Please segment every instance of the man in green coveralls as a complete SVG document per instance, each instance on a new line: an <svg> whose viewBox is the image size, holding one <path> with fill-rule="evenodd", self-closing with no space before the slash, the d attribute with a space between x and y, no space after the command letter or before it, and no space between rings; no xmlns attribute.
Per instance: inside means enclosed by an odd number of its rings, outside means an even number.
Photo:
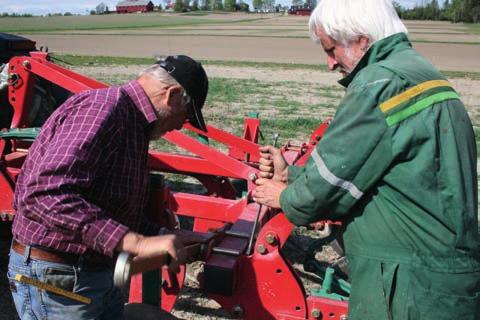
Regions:
<svg viewBox="0 0 480 320"><path fill-rule="evenodd" d="M261 148L261 177L253 198L259 203L283 210L289 220L298 226L324 219L340 219L345 225L343 237L352 285L348 319L376 320L387 319L480 320L480 257L477 212L476 145L471 123L460 98L446 78L412 48L406 34L407 30L397 15L390 0L321 0L311 16L309 25L312 38L321 44L327 56L329 70L338 69L345 77L338 82L347 90L326 133L313 152L305 167L288 166L278 150L270 146Z"/></svg>

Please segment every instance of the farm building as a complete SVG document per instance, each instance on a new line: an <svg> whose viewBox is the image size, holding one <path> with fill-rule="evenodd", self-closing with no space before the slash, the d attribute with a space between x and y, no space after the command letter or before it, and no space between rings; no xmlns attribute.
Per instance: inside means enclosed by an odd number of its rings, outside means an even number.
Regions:
<svg viewBox="0 0 480 320"><path fill-rule="evenodd" d="M122 1L118 3L116 7L117 13L125 13L142 12L146 12L153 11L154 6L152 2L147 0L129 0L125 1Z"/></svg>

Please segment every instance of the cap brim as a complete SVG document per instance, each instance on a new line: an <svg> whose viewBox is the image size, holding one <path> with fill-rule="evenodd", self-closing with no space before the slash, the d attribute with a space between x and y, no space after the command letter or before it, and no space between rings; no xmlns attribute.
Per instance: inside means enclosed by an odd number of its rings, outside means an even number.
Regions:
<svg viewBox="0 0 480 320"><path fill-rule="evenodd" d="M207 132L207 130L205 122L202 114L200 109L198 108L197 107L195 102L193 99L192 104L192 113L193 113L189 119L190 124L196 128L201 130Z"/></svg>

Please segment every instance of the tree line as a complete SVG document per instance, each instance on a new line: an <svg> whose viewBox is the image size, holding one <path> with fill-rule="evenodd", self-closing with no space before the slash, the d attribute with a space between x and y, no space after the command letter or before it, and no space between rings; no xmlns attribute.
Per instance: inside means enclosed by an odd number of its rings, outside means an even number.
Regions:
<svg viewBox="0 0 480 320"><path fill-rule="evenodd" d="M480 22L480 0L445 0L441 5L438 0L431 0L430 2L427 0L422 3L422 5L418 5L411 9L406 9L396 2L394 4L398 14L402 19L411 20L437 20L450 21L454 23L461 22L472 23L476 23Z"/></svg>

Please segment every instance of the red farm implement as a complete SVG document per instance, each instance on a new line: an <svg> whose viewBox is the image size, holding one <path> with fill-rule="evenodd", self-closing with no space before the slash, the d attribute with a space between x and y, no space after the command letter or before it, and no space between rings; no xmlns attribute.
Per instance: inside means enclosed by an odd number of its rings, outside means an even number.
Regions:
<svg viewBox="0 0 480 320"><path fill-rule="evenodd" d="M294 227L281 212L259 206L248 199L255 186L251 179L257 175L259 154L257 141L260 133L260 119L246 118L242 138L211 126L202 136L225 145L228 152L222 152L180 131L171 132L163 136L166 140L188 151L189 155L150 151L149 156L152 184L148 213L150 220L164 225L166 232L176 232L183 240L193 260L204 261L204 269L200 278L201 289L235 318L252 319L346 319L348 305L345 297L335 294L334 290L339 281L332 282L332 268L325 272L322 289L307 295L300 279L282 250ZM15 182L33 140L46 117L71 94L90 89L106 87L105 84L78 74L52 62L48 53L35 51L33 42L22 38L14 37L2 39L11 55L4 57L4 77L7 82L0 94L0 116L2 128L0 138L0 213L3 220L14 220L15 211L11 207ZM127 257L120 262L120 255L117 267L116 281L127 282L130 274L135 273L130 280L129 302L156 305L170 312L184 283L185 268L178 274L171 274L163 268L139 273L126 269L129 265ZM309 142L299 146L285 145L282 150L289 162L298 165L303 165L328 125L323 123L312 134ZM173 191L163 183L163 176L158 173L175 173L195 178L204 186L205 192L200 194ZM193 223L191 230L175 229L166 217L188 217ZM312 258L304 267L310 271L319 270ZM183 129L199 133L196 129L186 124ZM243 197L237 197L243 190ZM142 270L152 269L144 266Z"/></svg>

